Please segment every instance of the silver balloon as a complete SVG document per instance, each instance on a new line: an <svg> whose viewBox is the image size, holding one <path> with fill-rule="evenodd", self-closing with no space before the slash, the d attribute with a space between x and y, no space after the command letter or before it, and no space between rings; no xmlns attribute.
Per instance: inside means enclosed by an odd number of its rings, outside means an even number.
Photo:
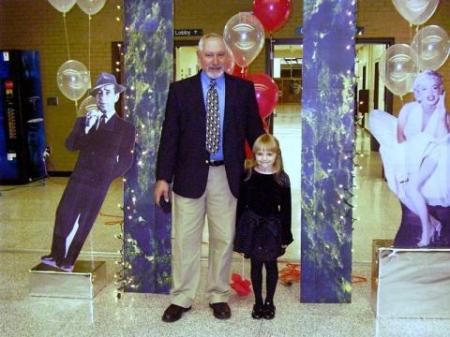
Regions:
<svg viewBox="0 0 450 337"><path fill-rule="evenodd" d="M75 101L81 98L91 86L90 75L85 65L78 61L74 60L68 60L59 67L57 74L57 83L58 87L63 94L69 99Z"/></svg>
<svg viewBox="0 0 450 337"><path fill-rule="evenodd" d="M439 4L439 0L392 0L394 5L399 13L412 25L420 25L426 22L434 13Z"/></svg>
<svg viewBox="0 0 450 337"><path fill-rule="evenodd" d="M224 66L225 68L225 72L231 75L233 75L235 66L235 61L234 56L231 50L226 45L227 53L227 54L225 58L225 62Z"/></svg>
<svg viewBox="0 0 450 337"><path fill-rule="evenodd" d="M446 61L450 52L450 40L446 31L439 26L434 25L424 27L417 32L414 37L411 46L416 52L418 56L419 68L422 70L436 70L442 66Z"/></svg>
<svg viewBox="0 0 450 337"><path fill-rule="evenodd" d="M414 80L419 70L418 65L418 58L416 53L409 45L403 44L397 44L388 48L381 60L381 76L384 81L385 86L393 93L397 95L402 96L411 91Z"/></svg>
<svg viewBox="0 0 450 337"><path fill-rule="evenodd" d="M88 15L93 15L97 13L104 7L106 0L76 0L76 2L82 11L86 13Z"/></svg>
<svg viewBox="0 0 450 337"><path fill-rule="evenodd" d="M66 13L75 5L76 1L77 0L48 0L51 5L60 12L65 13Z"/></svg>
<svg viewBox="0 0 450 337"><path fill-rule="evenodd" d="M232 52L234 57L235 63L242 67L246 67L257 57L264 45L264 27L256 16L249 12L240 12L229 19L224 28L224 40L225 42Z"/></svg>

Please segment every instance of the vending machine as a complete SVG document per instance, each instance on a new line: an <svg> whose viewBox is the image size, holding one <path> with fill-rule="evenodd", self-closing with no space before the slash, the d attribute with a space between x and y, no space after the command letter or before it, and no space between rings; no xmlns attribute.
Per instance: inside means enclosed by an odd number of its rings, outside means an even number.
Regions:
<svg viewBox="0 0 450 337"><path fill-rule="evenodd" d="M46 173L44 153L46 144L45 136L43 110L39 53L35 51L13 50L0 51L0 184L22 184L45 177Z"/></svg>

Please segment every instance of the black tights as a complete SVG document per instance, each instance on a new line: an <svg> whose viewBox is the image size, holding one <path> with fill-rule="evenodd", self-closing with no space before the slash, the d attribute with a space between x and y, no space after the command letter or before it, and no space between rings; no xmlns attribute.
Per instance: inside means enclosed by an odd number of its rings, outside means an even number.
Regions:
<svg viewBox="0 0 450 337"><path fill-rule="evenodd" d="M277 260L269 261L259 261L255 259L251 259L251 280L254 293L255 297L255 302L258 306L263 304L262 293L262 268L264 263L266 270L266 298L265 302L273 304L273 300L276 287L278 279L278 273Z"/></svg>

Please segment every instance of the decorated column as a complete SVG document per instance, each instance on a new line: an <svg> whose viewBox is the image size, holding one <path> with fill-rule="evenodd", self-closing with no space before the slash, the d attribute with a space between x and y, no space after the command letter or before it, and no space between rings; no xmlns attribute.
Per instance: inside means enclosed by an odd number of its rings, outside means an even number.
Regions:
<svg viewBox="0 0 450 337"><path fill-rule="evenodd" d="M351 260L352 210L351 202L354 132L353 127L354 105L353 88L355 48L355 13L356 1L352 0L339 1L333 0L303 0L304 26L303 90L302 99L302 178L301 257L301 302L318 303L342 303L351 301Z"/></svg>
<svg viewBox="0 0 450 337"><path fill-rule="evenodd" d="M173 73L173 1L155 0L124 0L125 34L125 53L124 82L127 87L125 105L125 117L134 123L137 129L137 137L133 167L126 176L124 200L124 245L123 249L124 261L124 291L168 293L170 289L171 267L171 226L170 215L162 212L160 208L155 206L153 198L153 190L155 182L155 170L156 158L168 89Z"/></svg>

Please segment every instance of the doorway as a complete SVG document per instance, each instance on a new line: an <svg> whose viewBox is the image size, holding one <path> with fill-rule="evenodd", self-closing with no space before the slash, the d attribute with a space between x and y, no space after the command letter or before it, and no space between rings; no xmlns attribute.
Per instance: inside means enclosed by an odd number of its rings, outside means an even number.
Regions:
<svg viewBox="0 0 450 337"><path fill-rule="evenodd" d="M175 40L174 43L173 76L173 80L176 81L190 77L195 75L199 70L197 59L197 52L198 40L185 40L179 41Z"/></svg>
<svg viewBox="0 0 450 337"><path fill-rule="evenodd" d="M285 169L291 179L292 197L292 229L294 236L300 237L300 232L301 164L301 109L303 48L301 39L276 39L267 43L266 60L266 73L272 76L279 88L279 98L275 113L270 118L271 131L279 139L283 155ZM384 83L380 73L380 62L385 49L394 43L393 39L387 38L357 38L356 42L355 75L355 121L358 126L356 130L356 151L362 153L374 151L377 144L368 131L368 113L374 109L381 109L392 113L393 105L393 95L384 87ZM367 249L363 249L363 245L368 246L364 235L356 235L354 242L354 259L358 261L368 261ZM355 199L364 199L369 195L368 191L360 189L355 191ZM377 175L381 177L381 163L377 161L376 167L370 167L371 173L376 169ZM290 248L291 256L300 251L297 247ZM355 233L362 230L358 221L355 225Z"/></svg>
<svg viewBox="0 0 450 337"><path fill-rule="evenodd" d="M285 257L290 260L299 260L300 256L300 239L301 199L301 150L301 112L302 73L303 47L301 39L274 39L266 42L266 73L272 77L278 86L279 92L278 102L274 112L269 119L270 131L279 140L283 159L283 163L284 169L289 176L291 184L292 212L292 220L291 229L294 237L294 241L288 248Z"/></svg>

